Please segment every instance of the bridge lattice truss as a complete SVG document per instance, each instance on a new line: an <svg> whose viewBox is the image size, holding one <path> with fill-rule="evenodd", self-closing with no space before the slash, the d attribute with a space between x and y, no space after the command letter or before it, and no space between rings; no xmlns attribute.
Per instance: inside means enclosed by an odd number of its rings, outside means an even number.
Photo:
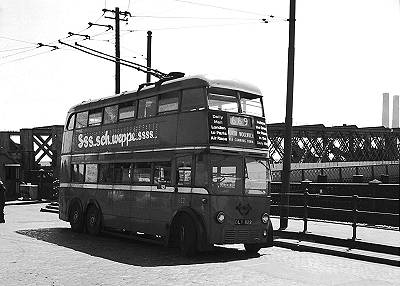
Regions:
<svg viewBox="0 0 400 286"><path fill-rule="evenodd" d="M400 128L392 129L381 127L375 127L359 128L353 125L348 126L328 127L321 125L314 125L294 126L292 136L292 163L309 163L332 162L378 161L394 161L399 160L400 148ZM285 126L282 122L278 124L269 124L268 129L270 152L272 159L277 163L281 163L283 159L284 149Z"/></svg>

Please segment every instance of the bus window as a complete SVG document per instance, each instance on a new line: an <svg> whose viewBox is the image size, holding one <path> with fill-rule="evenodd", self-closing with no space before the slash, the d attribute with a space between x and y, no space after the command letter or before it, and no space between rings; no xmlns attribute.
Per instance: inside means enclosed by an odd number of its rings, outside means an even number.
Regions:
<svg viewBox="0 0 400 286"><path fill-rule="evenodd" d="M136 102L128 102L119 105L119 120L123 120L133 118L135 117L136 109Z"/></svg>
<svg viewBox="0 0 400 286"><path fill-rule="evenodd" d="M204 93L204 89L202 88L193 88L195 89L190 89L182 90L182 97L181 110L184 111L198 110L205 107Z"/></svg>
<svg viewBox="0 0 400 286"><path fill-rule="evenodd" d="M138 183L150 183L151 181L151 163L147 162L139 162L134 164L133 181L133 182Z"/></svg>
<svg viewBox="0 0 400 286"><path fill-rule="evenodd" d="M100 125L102 122L102 109L97 109L89 111L89 126L91 126Z"/></svg>
<svg viewBox="0 0 400 286"><path fill-rule="evenodd" d="M86 164L85 181L85 182L90 183L97 183L98 171L98 165L96 164Z"/></svg>
<svg viewBox="0 0 400 286"><path fill-rule="evenodd" d="M139 118L144 118L151 117L155 115L157 110L156 107L156 99L157 99L154 95L154 97L147 98L139 100L138 117Z"/></svg>
<svg viewBox="0 0 400 286"><path fill-rule="evenodd" d="M209 109L214 110L226 111L231 112L235 112L237 113L239 111L238 106L238 101L236 96L235 91L231 90L212 88L209 89L208 98L208 103Z"/></svg>
<svg viewBox="0 0 400 286"><path fill-rule="evenodd" d="M76 122L75 126L78 130L78 128L82 128L87 127L88 121L88 111L84 111L84 112L77 113L76 118Z"/></svg>
<svg viewBox="0 0 400 286"><path fill-rule="evenodd" d="M114 179L114 173L113 175L114 165L112 164L99 164L99 183L113 183Z"/></svg>
<svg viewBox="0 0 400 286"><path fill-rule="evenodd" d="M177 91L174 92L172 92L160 95L159 97L159 101L158 112L161 113L166 112L179 110L178 109L179 92Z"/></svg>
<svg viewBox="0 0 400 286"><path fill-rule="evenodd" d="M212 188L214 192L221 193L229 193L236 194L241 193L242 181L242 159L237 156L229 156L215 155L210 157L210 161L212 174L211 175Z"/></svg>
<svg viewBox="0 0 400 286"><path fill-rule="evenodd" d="M268 176L269 172L267 163L265 159L261 159L253 158L246 157L245 176L245 190L246 194L250 193L257 194L257 193L262 194L267 194L267 186Z"/></svg>
<svg viewBox="0 0 400 286"><path fill-rule="evenodd" d="M200 187L204 187L206 184L207 186L207 169L206 165L205 156L201 154L197 154L199 155L196 155L195 176L195 186Z"/></svg>
<svg viewBox="0 0 400 286"><path fill-rule="evenodd" d="M177 157L176 161L177 167L177 185L180 186L190 186L192 181L191 179L192 161L192 156L188 155L186 156Z"/></svg>
<svg viewBox="0 0 400 286"><path fill-rule="evenodd" d="M73 130L75 123L75 114L71 115L68 121L67 128L67 130Z"/></svg>
<svg viewBox="0 0 400 286"><path fill-rule="evenodd" d="M158 162L154 163L154 177L153 175L154 180L154 184L159 184L170 185L171 183L171 162Z"/></svg>
<svg viewBox="0 0 400 286"><path fill-rule="evenodd" d="M240 101L242 112L246 114L254 116L263 117L263 113L262 98L258 96L242 92L240 94Z"/></svg>
<svg viewBox="0 0 400 286"><path fill-rule="evenodd" d="M115 183L130 183L132 175L132 171L133 165L132 163L118 163L114 165L115 179Z"/></svg>
<svg viewBox="0 0 400 286"><path fill-rule="evenodd" d="M109 106L104 108L104 124L113 123L117 122L118 116L118 105L112 105L114 106Z"/></svg>
<svg viewBox="0 0 400 286"><path fill-rule="evenodd" d="M72 167L72 173L71 171L72 177L72 182L83 182L84 180L84 164L73 164Z"/></svg>

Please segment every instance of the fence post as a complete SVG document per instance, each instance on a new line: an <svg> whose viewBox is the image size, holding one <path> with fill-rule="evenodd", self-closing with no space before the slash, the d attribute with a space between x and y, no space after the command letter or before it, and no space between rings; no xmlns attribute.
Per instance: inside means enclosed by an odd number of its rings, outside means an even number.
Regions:
<svg viewBox="0 0 400 286"><path fill-rule="evenodd" d="M306 233L307 231L308 213L308 199L309 195L308 190L309 184L313 181L307 180L305 180L301 182L302 185L304 190L303 213L303 223L304 221L303 233Z"/></svg>
<svg viewBox="0 0 400 286"><path fill-rule="evenodd" d="M353 219L352 228L353 232L352 237L352 241L354 241L356 240L356 236L357 218L357 209L358 197L357 195L353 195L352 199L353 203Z"/></svg>
<svg viewBox="0 0 400 286"><path fill-rule="evenodd" d="M370 194L373 198L380 197L380 196L376 194L379 193L379 187L382 182L376 179L375 179L369 182L369 184L370 188L372 189ZM377 211L376 208L376 200L372 200L372 209L374 212ZM378 220L373 222L376 224Z"/></svg>

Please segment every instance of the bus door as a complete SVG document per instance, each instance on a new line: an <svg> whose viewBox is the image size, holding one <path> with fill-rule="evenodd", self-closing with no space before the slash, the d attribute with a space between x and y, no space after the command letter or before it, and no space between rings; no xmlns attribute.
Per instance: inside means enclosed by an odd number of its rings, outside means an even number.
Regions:
<svg viewBox="0 0 400 286"><path fill-rule="evenodd" d="M190 206L190 202L192 189L192 164L193 166L192 158L192 154L177 154L176 159L176 172L175 187L174 194L172 200L172 207L174 212L175 212L182 208Z"/></svg>
<svg viewBox="0 0 400 286"><path fill-rule="evenodd" d="M150 233L159 235L164 236L167 229L167 225L169 221L172 214L172 198L174 194L174 188L172 185L172 171L171 161L164 161L162 162L153 162L153 178L154 182L150 194L150 212L151 228Z"/></svg>

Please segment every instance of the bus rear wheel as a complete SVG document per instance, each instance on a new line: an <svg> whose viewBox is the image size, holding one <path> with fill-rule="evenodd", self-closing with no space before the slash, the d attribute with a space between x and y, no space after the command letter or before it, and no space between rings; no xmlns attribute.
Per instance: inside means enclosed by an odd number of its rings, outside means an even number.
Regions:
<svg viewBox="0 0 400 286"><path fill-rule="evenodd" d="M92 205L90 205L86 213L86 228L87 232L91 235L96 235L100 234L101 228L101 214L99 210L96 206Z"/></svg>
<svg viewBox="0 0 400 286"><path fill-rule="evenodd" d="M83 214L82 209L79 204L80 203L74 202L70 209L69 216L69 220L72 231L79 233L83 232L84 225L83 220Z"/></svg>
<svg viewBox="0 0 400 286"><path fill-rule="evenodd" d="M197 237L196 232L194 225L194 223L191 218L185 215L180 218L178 228L178 239L180 252L183 256L190 257L194 255L197 251L196 246Z"/></svg>
<svg viewBox="0 0 400 286"><path fill-rule="evenodd" d="M261 248L262 247L257 244L244 244L245 249L247 253L252 254L257 254Z"/></svg>

